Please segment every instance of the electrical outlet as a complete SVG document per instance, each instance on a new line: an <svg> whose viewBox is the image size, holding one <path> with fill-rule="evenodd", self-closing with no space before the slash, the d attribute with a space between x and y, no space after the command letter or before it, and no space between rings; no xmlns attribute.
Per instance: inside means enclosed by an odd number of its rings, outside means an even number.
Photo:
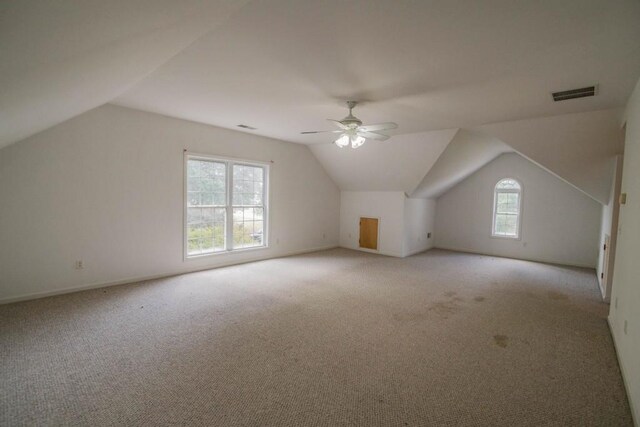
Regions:
<svg viewBox="0 0 640 427"><path fill-rule="evenodd" d="M625 320L624 323L623 331L626 336L627 333L627 320Z"/></svg>
<svg viewBox="0 0 640 427"><path fill-rule="evenodd" d="M81 260L76 260L74 264L76 270L80 270L83 269L83 261Z"/></svg>
<svg viewBox="0 0 640 427"><path fill-rule="evenodd" d="M431 238L431 232L428 232L427 235L427 239Z"/></svg>

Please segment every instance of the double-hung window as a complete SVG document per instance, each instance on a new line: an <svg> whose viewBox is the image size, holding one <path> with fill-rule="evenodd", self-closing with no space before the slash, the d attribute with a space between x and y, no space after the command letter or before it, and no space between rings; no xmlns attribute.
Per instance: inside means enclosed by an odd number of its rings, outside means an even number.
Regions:
<svg viewBox="0 0 640 427"><path fill-rule="evenodd" d="M268 165L247 161L218 158L186 153L185 160L186 177L185 190L185 256L190 257L229 252L234 250L263 247L267 247L268 189Z"/></svg>
<svg viewBox="0 0 640 427"><path fill-rule="evenodd" d="M494 188L494 204L493 217L492 236L518 239L520 235L520 222L522 198L522 191L520 183L516 180L511 178L506 178L499 181Z"/></svg>

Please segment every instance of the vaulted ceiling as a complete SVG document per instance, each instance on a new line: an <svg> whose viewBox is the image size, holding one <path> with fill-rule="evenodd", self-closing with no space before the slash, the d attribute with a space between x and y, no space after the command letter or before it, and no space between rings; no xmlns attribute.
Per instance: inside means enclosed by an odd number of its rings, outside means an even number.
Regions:
<svg viewBox="0 0 640 427"><path fill-rule="evenodd" d="M607 189L601 178L609 172L602 158L620 150L620 144L611 140L620 112L640 73L640 3L636 0L553 0L536 2L440 0L335 0L318 2L290 0L162 0L59 1L9 0L0 3L0 88L0 148L107 102L237 130L238 123L256 127L255 133L287 141L312 145L311 149L342 189L401 190L425 197L461 178L460 171L476 169L478 160L488 158L503 142L600 201ZM326 118L341 119L347 112L343 101L350 99L362 101L354 112L366 123L393 121L400 124L389 143L369 143L353 153L330 145L331 135L301 135L300 131L332 129ZM549 92L598 83L600 92L596 97L553 103ZM488 149L464 164L472 139Z"/></svg>
<svg viewBox="0 0 640 427"><path fill-rule="evenodd" d="M121 0L62 0L50 1L28 0L3 0L0 4L0 148L29 136L113 100L130 89L167 61L242 7L248 0Z"/></svg>
<svg viewBox="0 0 640 427"><path fill-rule="evenodd" d="M640 72L640 4L637 0L462 1L363 0L331 1L266 0L250 3L222 25L208 33L113 101L117 104L234 129L240 123L255 127L258 134L293 142L314 143L331 140L327 135L299 135L302 130L332 129L325 119L346 116L345 99L363 101L354 113L367 123L393 121L399 124L398 134L475 126L490 123L624 106ZM598 97L554 103L549 92L595 84L601 85Z"/></svg>

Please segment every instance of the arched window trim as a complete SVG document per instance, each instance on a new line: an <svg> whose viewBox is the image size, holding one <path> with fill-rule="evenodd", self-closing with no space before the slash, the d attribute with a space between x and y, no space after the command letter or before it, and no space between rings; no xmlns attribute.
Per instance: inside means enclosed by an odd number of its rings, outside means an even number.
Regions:
<svg viewBox="0 0 640 427"><path fill-rule="evenodd" d="M491 234L492 237L518 240L521 238L521 224L522 216L523 194L523 186L520 180L512 176L507 176L498 180L494 186L493 213L492 217ZM498 193L505 194L503 193L517 194L517 212L498 212ZM497 232L496 228L498 216L516 216L515 225L516 227L515 234L508 234ZM518 188L499 188L500 184L506 180L513 180L518 186Z"/></svg>

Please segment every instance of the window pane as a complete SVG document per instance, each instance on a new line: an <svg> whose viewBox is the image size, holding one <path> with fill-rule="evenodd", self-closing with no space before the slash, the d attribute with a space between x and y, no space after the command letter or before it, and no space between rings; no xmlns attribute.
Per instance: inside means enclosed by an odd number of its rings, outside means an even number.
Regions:
<svg viewBox="0 0 640 427"><path fill-rule="evenodd" d="M187 255L199 255L225 250L225 221L226 217L225 208L215 208L211 206L226 206L226 163L195 159L189 159L187 163L187 251Z"/></svg>
<svg viewBox="0 0 640 427"><path fill-rule="evenodd" d="M496 185L496 189L515 189L519 190L520 186L518 182L513 179L503 179Z"/></svg>
<svg viewBox="0 0 640 427"><path fill-rule="evenodd" d="M507 210L508 200L508 193L502 193L498 192L496 196L497 201L496 210L497 213L503 213Z"/></svg>
<svg viewBox="0 0 640 427"><path fill-rule="evenodd" d="M513 237L517 236L517 227L518 215L508 214L496 214L495 223L495 229L494 231L496 235L501 235Z"/></svg>
<svg viewBox="0 0 640 427"><path fill-rule="evenodd" d="M253 211L255 220L259 220L262 221L263 219L264 209L262 208L254 208Z"/></svg>
<svg viewBox="0 0 640 427"><path fill-rule="evenodd" d="M259 246L263 245L263 208L235 208L233 222L233 238L234 248L243 248Z"/></svg>
<svg viewBox="0 0 640 427"><path fill-rule="evenodd" d="M201 218L203 223L211 224L213 221L213 209L211 208L202 208L201 210L202 218ZM191 209L197 209L195 208L188 208Z"/></svg>
<svg viewBox="0 0 640 427"><path fill-rule="evenodd" d="M234 169L233 174L234 178L233 193L233 206L259 206L264 203L263 192L264 169L261 167L242 165L234 165Z"/></svg>
<svg viewBox="0 0 640 427"><path fill-rule="evenodd" d="M201 255L233 249L264 246L264 230L266 213L263 206L264 196L265 168L260 166L244 165L234 165L231 171L233 178L233 187L228 186L227 178L227 162L203 159L187 159L186 227L187 255ZM233 209L228 213L227 201L232 203ZM232 241L227 241L227 230L231 233ZM231 218L226 217L229 213L233 214Z"/></svg>
<svg viewBox="0 0 640 427"><path fill-rule="evenodd" d="M192 177L199 176L200 174L200 163L189 160L187 165L188 173L187 172L188 177Z"/></svg>
<svg viewBox="0 0 640 427"><path fill-rule="evenodd" d="M240 165L234 165L233 172L233 176L234 182L243 179L244 166Z"/></svg>
<svg viewBox="0 0 640 427"><path fill-rule="evenodd" d="M515 236L517 231L517 216L515 215L508 215L506 218L506 232L508 235Z"/></svg>
<svg viewBox="0 0 640 427"><path fill-rule="evenodd" d="M495 223L495 233L498 234L504 235L506 231L506 224L505 215L501 214L496 214Z"/></svg>
<svg viewBox="0 0 640 427"><path fill-rule="evenodd" d="M188 192L187 198L187 202L188 206L195 206L200 205L200 193L198 192Z"/></svg>
<svg viewBox="0 0 640 427"><path fill-rule="evenodd" d="M263 183L264 181L264 169L262 168L255 168L254 171L254 181L257 182Z"/></svg>
<svg viewBox="0 0 640 427"><path fill-rule="evenodd" d="M201 205L205 206L209 206L213 205L214 195L214 193L208 192L204 192L202 193L201 194Z"/></svg>
<svg viewBox="0 0 640 427"><path fill-rule="evenodd" d="M516 193L509 193L508 195L507 193L508 202L505 208L504 212L513 213L517 214L519 209L518 202L518 194Z"/></svg>
<svg viewBox="0 0 640 427"><path fill-rule="evenodd" d="M188 208L187 211L187 223L190 224L196 224L201 222L202 217L200 208Z"/></svg>
<svg viewBox="0 0 640 427"><path fill-rule="evenodd" d="M201 253L209 253L213 252L213 239L212 237L209 237L201 239L201 245L200 250L201 248Z"/></svg>

